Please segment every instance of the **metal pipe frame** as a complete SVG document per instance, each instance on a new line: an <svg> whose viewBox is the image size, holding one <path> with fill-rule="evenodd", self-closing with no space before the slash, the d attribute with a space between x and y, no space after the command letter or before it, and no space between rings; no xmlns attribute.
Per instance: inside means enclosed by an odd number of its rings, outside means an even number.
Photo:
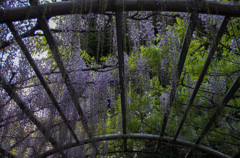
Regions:
<svg viewBox="0 0 240 158"><path fill-rule="evenodd" d="M41 74L41 73L36 64L29 51L16 30L13 24L11 23L9 23L7 24L10 30L13 34L15 38L16 42L17 42L26 58L35 72L42 85L47 93L52 102L52 103L55 107L60 115L64 122L67 126L70 132L75 140L75 141L79 143L79 141L73 129L69 123L69 122L65 116L65 115L61 109L57 101L44 78Z"/></svg>
<svg viewBox="0 0 240 158"><path fill-rule="evenodd" d="M188 147L194 147L194 148L205 152L217 157L222 158L230 158L229 156L220 152L202 145L195 144L191 142L179 139L175 139L177 140L173 143L173 137L162 136L150 134L142 134L136 133L133 133L129 134L110 134L106 135L96 136L90 139L86 139L81 141L79 145L83 145L91 143L93 141L97 142L104 141L112 140L129 139L149 140L153 140L165 142L172 144L180 145ZM39 158L43 158L51 155L56 153L60 151L66 150L74 147L79 146L77 143L72 143L53 149L41 154L35 157Z"/></svg>
<svg viewBox="0 0 240 158"><path fill-rule="evenodd" d="M164 115L161 131L160 135L163 136L164 134L168 119L175 96L176 90L177 90L178 82L180 78L183 68L187 54L189 48L193 33L195 29L197 21L198 15L197 13L192 13L190 19L188 27L185 35L183 44L179 59L177 66L177 69L175 74L174 72L172 79L171 90L169 98L169 101L167 105L166 111Z"/></svg>
<svg viewBox="0 0 240 158"><path fill-rule="evenodd" d="M121 97L121 104L122 122L122 130L123 134L126 134L127 131L126 126L126 107L125 90L125 82L124 65L124 57L123 48L124 44L123 43L124 39L123 32L123 12L124 11L120 10L116 12L116 19L117 35L118 53L119 72L119 74L120 89ZM128 140L124 139L124 151L128 150L127 149L127 141Z"/></svg>
<svg viewBox="0 0 240 158"><path fill-rule="evenodd" d="M43 134L47 141L49 141L52 145L52 146L56 148L60 146L59 145L56 140L52 137L51 137L50 133L42 123L34 116L29 108L25 105L24 101L23 101L12 87L5 79L1 73L0 74L0 83L2 83L3 88L8 94L17 104L25 115L34 123L42 134ZM60 152L64 158L65 157L66 157L64 153L61 150Z"/></svg>
<svg viewBox="0 0 240 158"><path fill-rule="evenodd" d="M41 28L43 31L46 38L52 54L55 61L61 73L63 79L65 83L70 94L70 95L75 107L77 110L81 120L82 120L83 127L84 127L87 133L89 133L89 137L91 137L91 135L89 132L88 122L86 117L85 117L78 100L76 94L75 95L75 90L70 80L69 76L65 67L60 56L60 51L59 53L58 47L51 33L48 25L46 20L43 18L39 18L39 21Z"/></svg>
<svg viewBox="0 0 240 158"><path fill-rule="evenodd" d="M206 60L199 77L196 84L186 108L183 116L180 123L174 138L175 139L177 138L184 123L186 119L191 107L194 100L200 87L205 75L210 64L214 54L217 48L217 46L221 39L223 34L224 33L228 23L229 19L228 17L225 17L221 25L217 35L214 42L213 42L210 50Z"/></svg>
<svg viewBox="0 0 240 158"><path fill-rule="evenodd" d="M96 142L110 140L118 140L123 139L124 143L124 151L127 151L127 139L145 139L158 141L158 146L161 141L185 146L192 148L185 157L189 157L194 149L198 149L217 157L230 157L222 153L199 144L209 130L213 123L240 86L240 75L228 91L222 101L222 104L218 106L216 110L202 131L200 135L196 138L195 143L188 142L177 138L188 114L190 108L199 89L218 44L220 41L229 20L228 16L235 17L240 17L240 2L225 2L209 0L199 0L195 1L183 0L167 0L166 2L153 0L80 0L76 2L61 2L24 7L2 10L0 10L0 23L7 23L16 40L33 69L60 115L64 121L76 142L60 146L54 139L40 121L36 118L11 86L0 72L0 81L8 94L19 106L23 112L37 127L45 137L54 147L54 148L39 155L36 157L45 157L59 152L65 157L63 150L82 145L92 143L93 149L97 149ZM168 107L164 116L162 127L160 135L142 134L127 134L126 119L124 69L123 38L122 19L123 11L163 11L186 12L191 13L190 21L187 29L178 63L176 72L173 76L173 81L171 86L171 90ZM94 137L89 129L87 119L84 115L67 71L61 59L59 50L49 28L46 18L59 15L95 13L103 13L107 11L112 11L116 13L117 36L119 64L119 74L121 94L122 124L122 134L116 134L97 136ZM165 131L172 104L174 100L178 82L180 77L194 30L196 25L197 19L199 13L226 15L215 39L197 82L177 131L174 137L167 137L163 135ZM32 58L30 53L15 29L12 23L14 21L24 20L38 18L38 25L43 31L48 43L54 59L57 64L75 107L81 119L83 127L89 138L81 141L79 141L74 131L69 124L64 114L61 110L54 96L41 73ZM11 156L11 154L0 148L0 152ZM239 155L238 152L233 158Z"/></svg>
<svg viewBox="0 0 240 158"><path fill-rule="evenodd" d="M166 127L168 120L168 118L170 114L171 108L175 98L175 95L180 77L182 72L185 61L190 44L192 37L194 31L196 26L198 15L198 13L191 13L190 19L188 25L188 26L184 39L183 44L180 55L179 60L177 66L176 72L174 73L173 73L171 86L171 90L168 103L166 109L163 119L163 121L161 129L160 136L163 136L165 132ZM159 141L156 148L156 153L160 146L160 141Z"/></svg>
<svg viewBox="0 0 240 158"><path fill-rule="evenodd" d="M229 101L233 96L238 89L239 89L240 85L240 76L238 76L238 77L234 83L233 83L231 87L225 95L220 105L218 106L206 125L198 137L196 138L195 143L195 144L199 144L202 140L203 138L209 130L219 115L223 110ZM189 158L191 155L194 149L194 147L192 147L190 151L187 153L186 158Z"/></svg>
<svg viewBox="0 0 240 158"><path fill-rule="evenodd" d="M70 78L66 69L62 61L58 47L48 25L47 20L43 17L41 18L39 18L38 21L43 32L44 32L44 36L46 37L47 41L54 59L61 73L63 79L67 87L69 93L76 109L80 117L81 122L83 127L86 132L88 137L90 138L93 136L90 130L89 131L88 121L84 114L82 109L78 100L78 98L75 92L75 90L71 82ZM93 148L97 153L97 146L94 141L93 143L92 141Z"/></svg>
<svg viewBox="0 0 240 158"><path fill-rule="evenodd" d="M42 4L35 6L22 7L3 10L0 10L0 23L4 23L9 22L30 19L37 18L45 16L45 17L49 17L61 15L74 14L85 14L90 12L97 13L103 13L107 11L117 11L120 7L124 7L124 11L162 11L185 12L191 12L196 9L200 13L226 15L234 17L234 16L239 17L240 15L240 2L228 2L209 0L196 1L182 0L168 0L164 2L159 0L160 1L152 0L124 0L123 6L122 5L121 0L110 0L106 1L102 0L79 0L74 2L59 2L47 4Z"/></svg>

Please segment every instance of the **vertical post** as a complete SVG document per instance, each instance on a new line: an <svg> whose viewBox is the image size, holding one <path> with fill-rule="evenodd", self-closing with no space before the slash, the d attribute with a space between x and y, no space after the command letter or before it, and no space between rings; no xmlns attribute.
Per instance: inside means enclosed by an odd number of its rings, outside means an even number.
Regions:
<svg viewBox="0 0 240 158"><path fill-rule="evenodd" d="M116 10L116 19L117 37L118 55L119 69L119 73L120 87L121 101L122 119L122 126L123 134L126 134L126 115L125 98L125 86L124 63L123 45L123 12L122 10L118 10L117 12ZM128 140L124 139L124 151L126 151L127 147L127 141Z"/></svg>

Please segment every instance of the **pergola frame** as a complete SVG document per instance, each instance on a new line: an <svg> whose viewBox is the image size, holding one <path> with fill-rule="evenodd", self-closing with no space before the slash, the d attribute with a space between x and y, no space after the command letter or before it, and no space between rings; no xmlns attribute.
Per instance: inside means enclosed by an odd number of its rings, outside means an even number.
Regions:
<svg viewBox="0 0 240 158"><path fill-rule="evenodd" d="M3 10L0 11L1 15L0 19L0 23L36 18L44 16L49 17L60 15L75 14L86 14L90 12L97 13L103 13L106 11L115 11L122 7L126 11L162 11L185 12L190 12L196 10L200 13L226 15L234 17L239 17L240 15L239 10L240 4L236 2L227 2L208 0L191 1L185 0L169 0L165 2L161 1L151 0L124 0L124 3L122 4L122 0L90 0L92 1L84 0L80 0L76 2L61 2L48 4L44 4L36 6L16 8L3 11ZM72 10L74 7L74 12Z"/></svg>
<svg viewBox="0 0 240 158"><path fill-rule="evenodd" d="M186 146L191 148L186 157L191 156L193 149L198 149L210 154L220 157L229 157L229 156L199 144L210 128L218 116L240 86L240 75L225 95L221 103L217 108L200 134L193 143L178 139L179 134L202 82L212 58L215 52L228 23L231 17L240 17L240 3L228 2L219 2L208 0L198 1L176 0L168 0L165 2L159 1L157 5L155 0L104 0L80 0L77 2L65 2L53 3L45 5L38 5L4 10L0 10L0 23L6 23L25 56L33 69L48 95L67 127L76 142L61 146L52 138L44 125L32 114L30 110L2 75L0 73L0 81L8 94L19 106L23 112L37 127L48 141L52 144L54 148L37 156L40 157L45 157L59 152L65 158L63 150L90 143L92 144L94 149L97 150L97 146L94 142L120 139L124 140L124 151L127 151L127 139L145 139L158 141L158 148L161 141ZM175 74L173 78L169 100L162 124L160 135L141 134L127 133L126 108L124 73L123 35L122 23L123 17L123 11L164 11L187 12L191 14L189 25L186 32L180 56ZM97 13L103 13L107 11L112 11L116 13L117 37L119 68L119 75L121 95L122 129L122 134L98 136L93 136L89 130L88 123L80 106L71 81L62 61L58 48L49 28L46 18L50 18L57 15L78 14L85 14L90 12ZM223 22L213 43L199 77L186 108L180 124L174 137L166 137L164 134L173 102L175 98L175 94L182 71L188 50L197 21L198 13L225 15ZM74 131L69 123L40 71L26 46L22 40L22 36L16 31L12 22L33 18L37 18L38 22L34 29L39 28L43 31L55 61L56 62L75 107L78 113L84 129L88 135L88 139L79 141ZM0 153L10 157L15 156L0 147ZM233 157L237 157L240 154L238 153ZM73 7L75 12L71 11ZM163 5L165 6L163 10Z"/></svg>
<svg viewBox="0 0 240 158"><path fill-rule="evenodd" d="M88 144L93 141L97 142L101 141L112 140L131 139L148 140L152 140L166 142L170 144L182 145L188 147L198 149L215 156L221 158L229 158L231 157L227 155L212 149L202 145L195 144L191 142L179 139L176 139L176 141L172 141L175 139L172 137L162 136L150 134L130 133L132 134L113 134L98 136L94 137L91 139L86 139L81 141L80 145ZM65 150L78 146L78 144L76 143L69 143L71 144L67 144L58 148L55 148L44 153L39 155L38 158L41 158L46 157L59 152L60 151Z"/></svg>

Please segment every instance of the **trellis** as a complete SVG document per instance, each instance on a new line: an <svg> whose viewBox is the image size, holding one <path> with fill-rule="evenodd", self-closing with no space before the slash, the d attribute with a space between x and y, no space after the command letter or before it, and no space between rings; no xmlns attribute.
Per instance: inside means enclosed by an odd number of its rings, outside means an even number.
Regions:
<svg viewBox="0 0 240 158"><path fill-rule="evenodd" d="M145 139L158 141L158 149L161 142L166 142L177 145L178 144L191 148L185 157L191 157L193 149L198 149L217 157L231 157L208 147L200 144L202 140L224 108L228 102L239 89L240 83L240 75L235 81L225 95L220 104L215 111L208 122L202 130L201 134L192 142L185 141L178 138L180 132L188 115L190 109L197 94L211 61L228 23L232 17L240 17L240 3L234 2L225 2L205 0L190 1L188 0L166 0L165 2L152 0L109 0L79 0L75 2L64 2L45 4L33 5L28 7L24 7L4 10L0 10L0 23L6 23L26 58L30 64L55 107L63 120L75 141L69 144L61 145L54 139L44 125L32 114L30 110L16 92L6 80L4 76L0 73L0 80L3 87L8 94L19 106L23 112L37 127L48 141L52 144L54 148L49 150L44 153L39 153L38 157L46 157L59 152L65 158L64 150L78 146L91 143L96 151L97 149L96 142L110 140L123 140L124 151L128 152L127 139ZM176 77L171 84L171 90L166 110L162 124L160 135L133 133L127 133L126 106L124 75L123 33L122 19L123 11L163 11L186 12L190 13L191 15L180 54L180 57L177 66ZM93 136L88 126L88 122L80 106L73 86L68 73L63 64L58 47L51 33L46 18L62 15L72 14L72 8L74 8L74 14L85 14L90 12L97 13L103 13L107 11L115 12L116 17L117 35L118 50L119 70L119 75L121 94L122 133L123 134L113 134L98 136ZM180 124L174 137L170 137L164 136L164 134L174 100L176 91L193 34L197 21L198 13L216 14L225 16L212 45L199 77L189 100ZM30 31L33 32L37 29L41 29L44 33L51 51L53 57L59 69L64 82L68 90L75 107L78 113L84 129L89 137L80 141L60 107L57 101L31 55L27 47L22 41L23 35L19 35L12 22L33 18L37 18L39 23ZM17 157L1 147L0 152L2 156L13 157ZM7 42L0 44L1 49L11 44ZM240 157L240 152L235 154L234 158Z"/></svg>

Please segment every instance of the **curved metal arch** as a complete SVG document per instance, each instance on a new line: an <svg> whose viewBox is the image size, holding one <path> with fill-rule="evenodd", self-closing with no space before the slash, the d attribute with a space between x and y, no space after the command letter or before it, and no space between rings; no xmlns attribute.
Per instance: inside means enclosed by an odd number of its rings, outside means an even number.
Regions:
<svg viewBox="0 0 240 158"><path fill-rule="evenodd" d="M240 17L240 2L228 2L208 0L199 0L195 1L183 0L168 0L164 2L159 0L160 1L152 0L124 0L124 3L119 3L119 0L110 0L106 1L100 0L93 0L89 1L83 0L79 0L76 2L60 2L47 4L43 4L36 6L32 6L0 10L0 23L4 23L14 21L29 19L43 17L43 16L50 17L59 15L76 14L80 14L78 13L85 14L90 12L97 13L103 13L106 11L115 11L122 7L123 7L125 11L163 11L186 12L190 12L196 9L200 13L213 14L233 16Z"/></svg>
<svg viewBox="0 0 240 158"><path fill-rule="evenodd" d="M84 0L80 0L77 2L70 2L54 3L46 5L42 5L36 6L19 8L4 10L4 12L0 10L0 23L8 21L22 20L27 19L34 18L38 18L42 16L47 16L49 17L59 15L63 15L77 13L87 13L92 12L101 13L105 11L115 11L122 7L127 11L136 10L155 10L187 12L194 10L195 4L186 0L169 0L163 4L160 1L158 6L155 0L124 0L124 6L120 6L120 0L114 0L104 3L102 0L91 0L91 4ZM167 142L171 144L179 144L184 146L202 150L213 155L217 157L229 157L229 156L217 151L202 145L195 144L184 140L175 139L171 137L167 137L163 136L147 134L127 134L124 131L123 134L118 134L98 136L89 138L84 140L79 143L73 143L67 144L45 152L37 156L42 157L51 155L73 147L90 143L94 142L110 140L125 139L139 139L158 140ZM208 0L199 2L198 0L199 8L195 8L201 13L217 14L222 15L236 16L240 16L240 3L224 2L218 2ZM164 9L160 8L164 4ZM101 1L101 6L99 7L100 1Z"/></svg>
<svg viewBox="0 0 240 158"><path fill-rule="evenodd" d="M147 151L135 150L129 150L125 151L116 151L108 152L108 154L119 153L141 153L148 154L157 155L160 156L158 155L163 156L169 158L179 158L177 156L164 153L160 152Z"/></svg>
<svg viewBox="0 0 240 158"><path fill-rule="evenodd" d="M60 151L66 150L77 146L88 144L94 141L95 142L105 141L110 140L129 139L136 139L145 140L143 139L152 140L158 140L170 143L171 144L176 144L188 147L193 147L196 149L201 150L205 152L220 158L230 158L230 156L215 150L207 147L203 145L195 144L191 142L179 139L176 139L175 143L173 140L175 139L172 137L162 136L151 134L132 133L130 134L114 134L102 135L93 137L90 139L86 139L81 141L80 144L75 143L71 143L64 145L60 147L49 150L44 153L41 154L35 157L39 158L43 158L54 154L59 152Z"/></svg>

